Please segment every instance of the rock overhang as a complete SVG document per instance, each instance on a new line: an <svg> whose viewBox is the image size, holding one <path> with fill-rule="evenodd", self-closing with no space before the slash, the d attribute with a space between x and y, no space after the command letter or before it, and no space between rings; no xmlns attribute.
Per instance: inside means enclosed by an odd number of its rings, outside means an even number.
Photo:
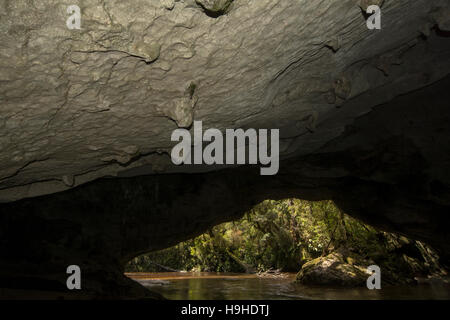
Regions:
<svg viewBox="0 0 450 320"><path fill-rule="evenodd" d="M204 6L214 8L215 2L187 1L141 1L132 5L118 1L85 1L81 6L82 30L71 30L66 27L68 1L24 2L4 3L3 26L2 74L3 80L2 97L0 198L2 202L61 191L104 176L128 176L138 173L198 172L192 168L175 168L170 161L170 132L179 127L190 127L194 119L203 121L206 126L223 130L227 128L280 128L281 158L312 154L344 132L346 126L375 106L443 78L450 69L449 40L432 29L445 28L447 1L389 1L383 4L383 29L368 31L360 7L366 4L353 1L310 2L256 1L224 1L216 5L227 7L226 13L215 18L205 14Z"/></svg>

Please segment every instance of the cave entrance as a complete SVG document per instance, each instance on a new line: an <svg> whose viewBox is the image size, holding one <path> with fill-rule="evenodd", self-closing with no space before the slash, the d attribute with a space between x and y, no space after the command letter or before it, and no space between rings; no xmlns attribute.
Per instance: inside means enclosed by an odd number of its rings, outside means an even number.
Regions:
<svg viewBox="0 0 450 320"><path fill-rule="evenodd" d="M437 254L424 243L373 228L345 214L331 201L309 201L297 199L266 200L247 211L241 219L217 225L198 237L180 243L173 247L139 256L130 261L125 268L126 275L146 286L171 298L190 299L269 299L281 295L285 298L290 296L298 298L305 294L305 286L320 285L326 290L306 289L310 295L323 294L338 287L343 289L344 299L356 294L367 295L366 280L369 275L366 267L377 264L383 271L383 283L394 287L411 285L429 278L445 278L447 272L440 266ZM337 295L332 298L343 298Z"/></svg>

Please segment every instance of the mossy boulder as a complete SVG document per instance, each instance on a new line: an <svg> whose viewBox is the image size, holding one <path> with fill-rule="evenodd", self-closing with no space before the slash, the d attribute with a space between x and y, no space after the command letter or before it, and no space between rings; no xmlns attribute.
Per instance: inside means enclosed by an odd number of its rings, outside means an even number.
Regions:
<svg viewBox="0 0 450 320"><path fill-rule="evenodd" d="M314 259L304 264L301 269L296 278L296 282L303 284L310 285L343 286L348 287L365 286L367 278L369 275L364 268L345 262L342 254L334 252L327 256Z"/></svg>

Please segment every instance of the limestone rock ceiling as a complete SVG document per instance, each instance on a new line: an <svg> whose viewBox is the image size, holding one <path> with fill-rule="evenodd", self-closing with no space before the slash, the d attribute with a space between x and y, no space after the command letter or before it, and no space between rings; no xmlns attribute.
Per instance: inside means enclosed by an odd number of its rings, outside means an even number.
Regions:
<svg viewBox="0 0 450 320"><path fill-rule="evenodd" d="M170 141L170 133L178 127L190 127L193 120L202 120L205 127L224 128L280 128L281 157L287 158L315 153L328 142L342 134L346 126L375 106L445 77L450 72L450 39L444 35L449 31L450 5L447 0L358 1L354 0L225 0L136 0L132 1L70 0L1 0L0 8L0 201L4 202L65 190L103 176L121 176L191 170L190 167L173 167L169 154L174 143ZM372 3L382 4L382 30L368 30L362 8ZM66 25L67 7L75 3L81 7L81 30L70 30Z"/></svg>

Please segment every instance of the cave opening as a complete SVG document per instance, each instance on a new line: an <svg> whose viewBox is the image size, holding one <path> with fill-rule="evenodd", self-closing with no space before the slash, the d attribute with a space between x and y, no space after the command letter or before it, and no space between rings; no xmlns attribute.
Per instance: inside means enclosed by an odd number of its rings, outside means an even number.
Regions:
<svg viewBox="0 0 450 320"><path fill-rule="evenodd" d="M422 242L394 233L382 231L346 214L332 200L312 201L290 198L281 200L266 200L254 206L238 219L211 227L205 233L165 249L140 255L130 260L125 267L125 275L146 287L170 299L226 299L323 298L344 299L377 297L377 294L366 289L367 279L371 274L367 267L376 265L382 270L383 283L388 289L384 291L384 297L397 298L403 295L416 298L430 293L430 284L439 285L433 288L437 298L447 297L448 292L443 284L448 282L448 271L440 262L439 256L433 248Z"/></svg>

